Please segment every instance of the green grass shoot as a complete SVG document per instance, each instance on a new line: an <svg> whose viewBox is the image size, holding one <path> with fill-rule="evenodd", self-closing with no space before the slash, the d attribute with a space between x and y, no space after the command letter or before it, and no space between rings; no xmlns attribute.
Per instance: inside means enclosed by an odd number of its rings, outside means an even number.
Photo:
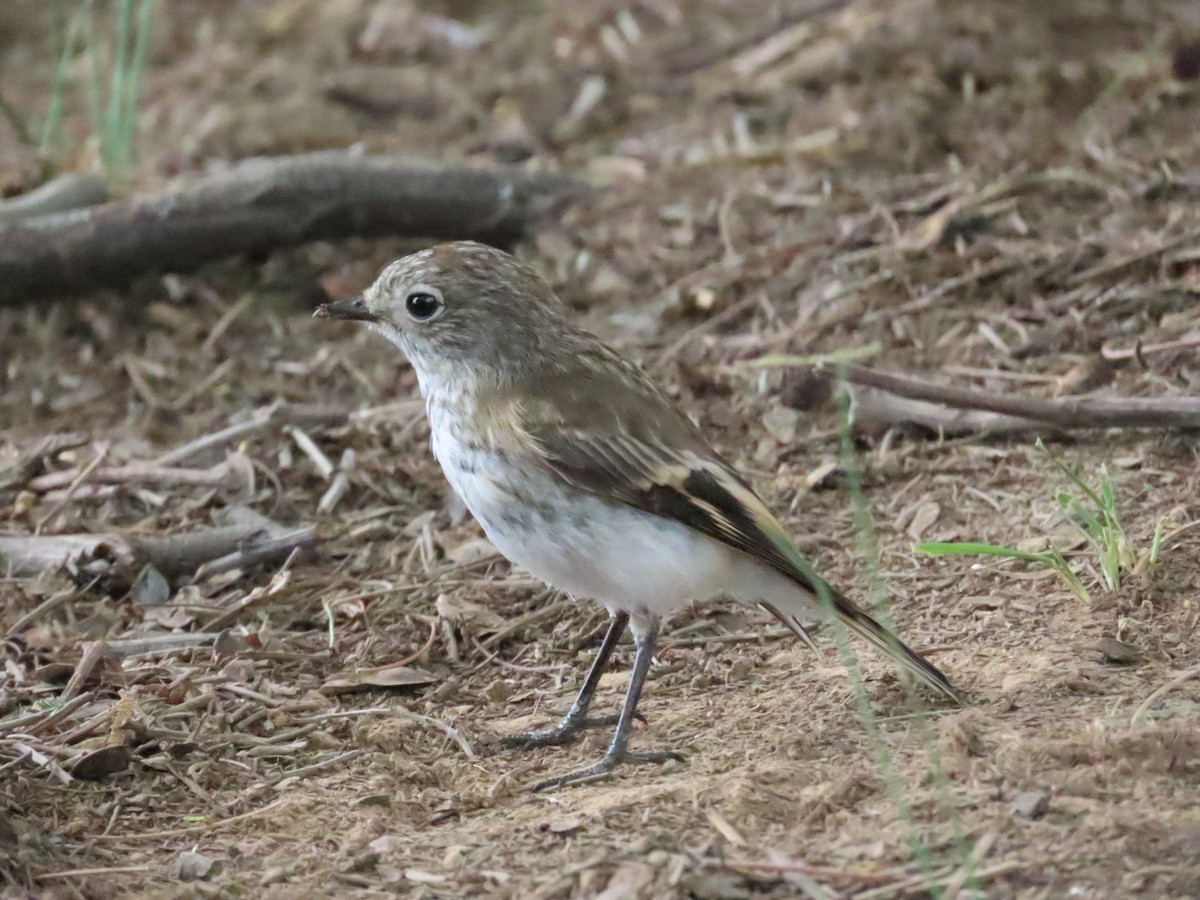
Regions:
<svg viewBox="0 0 1200 900"><path fill-rule="evenodd" d="M93 138L96 142L101 163L110 180L117 181L125 176L133 160L142 84L156 0L111 0L113 27L111 38L97 23L103 17L98 0L80 0L74 13L56 28L52 39L55 62L46 110L40 131L39 149L43 159L51 162L62 155L62 131L72 70L81 53L86 60L86 70L82 78Z"/></svg>
<svg viewBox="0 0 1200 900"><path fill-rule="evenodd" d="M1055 500L1067 513L1069 523L1085 538L1095 565L1099 586L1110 592L1119 591L1125 574L1156 566L1161 548L1165 519L1157 520L1150 548L1142 553L1136 551L1129 540L1118 516L1115 489L1107 471L1101 466L1096 487L1089 486L1080 473L1047 448L1039 437L1035 445L1054 470L1066 479L1067 488L1055 491ZM980 542L925 542L912 545L915 551L936 556L965 555L989 555L1030 562L1055 571L1080 599L1090 603L1091 593L1060 551L1030 552L1007 546Z"/></svg>

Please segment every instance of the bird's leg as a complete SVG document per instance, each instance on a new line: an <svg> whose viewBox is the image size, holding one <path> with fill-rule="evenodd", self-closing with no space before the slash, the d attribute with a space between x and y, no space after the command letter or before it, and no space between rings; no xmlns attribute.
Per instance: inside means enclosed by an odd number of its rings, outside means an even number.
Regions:
<svg viewBox="0 0 1200 900"><path fill-rule="evenodd" d="M570 742L585 728L613 723L614 718L589 719L587 713L605 666L628 624L630 614L623 612L614 613L596 657L588 671L583 684L573 704L562 720L555 725L507 736L500 740L501 746L522 749L564 744Z"/></svg>
<svg viewBox="0 0 1200 900"><path fill-rule="evenodd" d="M621 763L633 762L646 763L662 763L672 759L682 761L682 755L674 751L634 752L627 750L636 709L654 652L659 627L658 620L653 620L646 628L639 631L635 622L636 654L625 702L612 739L604 757L593 766L538 783L531 789L535 792L599 780L607 777Z"/></svg>

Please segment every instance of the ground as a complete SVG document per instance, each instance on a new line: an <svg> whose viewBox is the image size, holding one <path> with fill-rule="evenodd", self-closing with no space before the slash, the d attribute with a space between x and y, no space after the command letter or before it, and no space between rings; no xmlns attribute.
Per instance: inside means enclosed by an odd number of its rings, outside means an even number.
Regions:
<svg viewBox="0 0 1200 900"><path fill-rule="evenodd" d="M817 404L794 373L745 365L765 354L858 351L865 364L1011 395L1189 396L1200 387L1195 341L1155 347L1200 332L1198 83L1189 79L1200 10L1193 2L849 0L805 7L748 0L540 3L185 0L157 5L130 189L157 191L172 178L244 157L360 144L368 151L567 172L598 186L595 198L540 226L516 251L541 270L585 323L654 372L752 481L826 576L864 603L886 594L897 628L971 696L962 710L908 692L887 663L863 651L861 692L826 634L816 657L759 614L714 601L668 621L634 742L681 749L685 762L623 770L609 782L534 796L528 785L596 758L607 735L525 755L487 750L490 737L550 719L568 704L604 627L603 611L556 596L494 556L453 503L430 455L412 373L379 339L308 315L318 301L362 289L383 263L417 245L388 240L309 246L71 300L0 310L0 468L28 458L46 435L83 432L78 446L36 458L27 476L85 465L148 461L281 400L327 411L296 430L267 427L188 459L182 467L226 466L208 486L160 483L44 493L0 478L0 533L185 532L245 505L285 525L316 524L319 547L284 564L180 584L168 606L146 606L67 577L0 578L5 667L0 689L0 870L9 896L809 896L1186 897L1200 894L1200 607L1200 462L1195 435L1168 429L1046 431L1039 436L1091 486L1110 481L1137 568L1115 590L1100 586L1093 554L1073 537L1062 544L1091 594L1085 601L1045 567L988 557L934 557L913 551L914 540L970 540L1030 547L1073 531L1054 495L1067 480L1034 445L1038 429L989 437L858 426L847 449L836 403ZM2 6L0 178L8 194L36 185L42 164L12 122L36 135L52 83L55 4L10 0ZM128 653L104 658L65 717L28 736L10 724L56 702L87 641L103 639ZM86 60L73 67L57 163L68 170L95 166L81 89ZM105 745L133 750L123 771L70 779L64 768ZM329 512L316 509L329 484L303 439L348 473L348 490ZM597 704L616 707L633 654L621 646ZM130 653L129 640L169 633L175 649ZM1159 522L1164 539L1155 564L1146 554Z"/></svg>

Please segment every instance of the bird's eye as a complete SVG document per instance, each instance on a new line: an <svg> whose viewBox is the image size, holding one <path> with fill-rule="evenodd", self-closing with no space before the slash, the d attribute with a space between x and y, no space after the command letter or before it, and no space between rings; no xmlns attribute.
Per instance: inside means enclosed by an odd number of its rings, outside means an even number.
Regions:
<svg viewBox="0 0 1200 900"><path fill-rule="evenodd" d="M430 319L438 313L443 307L443 301L440 294L428 289L420 289L410 292L407 296L405 302L406 311L414 319L421 321Z"/></svg>

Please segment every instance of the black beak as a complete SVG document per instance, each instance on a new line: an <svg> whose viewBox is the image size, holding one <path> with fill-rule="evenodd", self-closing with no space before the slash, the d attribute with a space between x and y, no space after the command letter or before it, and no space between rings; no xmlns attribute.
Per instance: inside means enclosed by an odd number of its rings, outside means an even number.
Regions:
<svg viewBox="0 0 1200 900"><path fill-rule="evenodd" d="M314 317L371 322L379 321L379 317L368 310L364 298L359 295L353 297L320 305L314 312Z"/></svg>

